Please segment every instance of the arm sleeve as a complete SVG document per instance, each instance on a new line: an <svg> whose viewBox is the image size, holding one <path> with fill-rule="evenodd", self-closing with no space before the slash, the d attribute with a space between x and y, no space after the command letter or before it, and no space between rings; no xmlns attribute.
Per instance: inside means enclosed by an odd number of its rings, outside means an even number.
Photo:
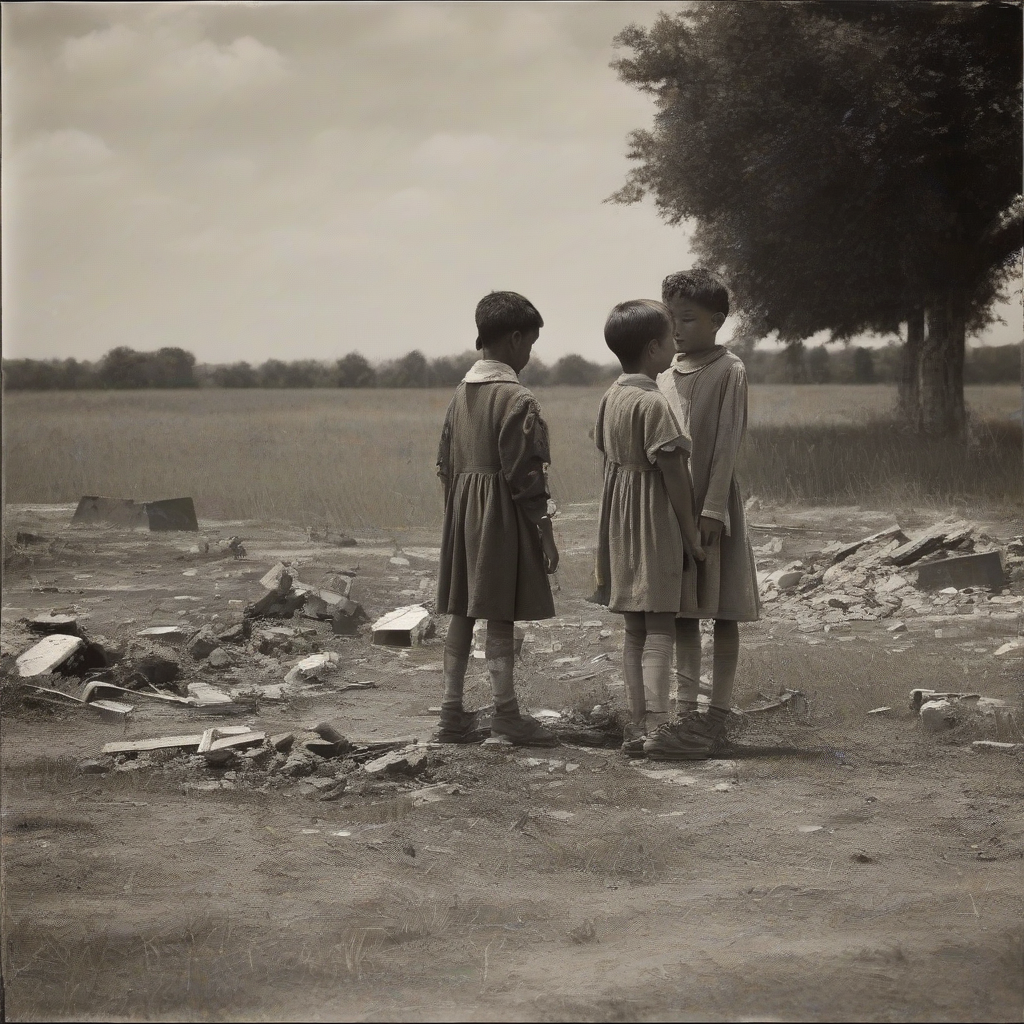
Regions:
<svg viewBox="0 0 1024 1024"><path fill-rule="evenodd" d="M452 480L451 449L453 400L447 410L440 439L437 457L437 474L441 481L446 506Z"/></svg>
<svg viewBox="0 0 1024 1024"><path fill-rule="evenodd" d="M643 418L644 440L644 451L650 463L655 464L659 452L680 449L688 455L691 450L691 444L672 412L667 401L659 392L656 400L645 404Z"/></svg>
<svg viewBox="0 0 1024 1024"><path fill-rule="evenodd" d="M741 365L736 365L731 370L726 381L720 407L714 451L710 468L709 483L701 515L719 520L729 526L728 501L738 452L745 433L747 418L747 384L745 370Z"/></svg>
<svg viewBox="0 0 1024 1024"><path fill-rule="evenodd" d="M550 459L548 432L533 395L526 395L513 406L501 427L499 439L499 450L502 472L510 487L512 498L529 521L536 524L547 514L549 495L546 469Z"/></svg>

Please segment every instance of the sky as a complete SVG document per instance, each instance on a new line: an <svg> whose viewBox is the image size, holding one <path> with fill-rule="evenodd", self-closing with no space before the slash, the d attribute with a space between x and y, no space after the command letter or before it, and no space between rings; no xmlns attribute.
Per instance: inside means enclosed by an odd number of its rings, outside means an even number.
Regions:
<svg viewBox="0 0 1024 1024"><path fill-rule="evenodd" d="M538 306L546 322L536 354L547 363L572 352L607 363L601 328L610 306L627 298L658 297L661 278L692 263L687 230L660 221L651 202L625 207L603 202L625 181L628 132L651 124L653 101L618 80L610 65L615 33L680 4L608 1L575 3L24 3L3 5L3 356L96 359L114 346L187 348L202 362L333 359L355 350L376 361L417 349L435 357L473 348L475 303L493 288L521 291ZM984 343L1019 342L1024 331L1019 298L999 309L1008 324L988 329Z"/></svg>

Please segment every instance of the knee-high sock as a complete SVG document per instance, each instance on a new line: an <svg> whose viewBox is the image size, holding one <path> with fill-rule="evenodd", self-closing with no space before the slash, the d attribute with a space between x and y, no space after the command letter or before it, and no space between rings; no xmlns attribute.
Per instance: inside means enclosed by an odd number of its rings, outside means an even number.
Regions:
<svg viewBox="0 0 1024 1024"><path fill-rule="evenodd" d="M511 711L513 705L517 706L514 685L514 624L510 621L488 620L485 647L485 655L496 711L504 710Z"/></svg>
<svg viewBox="0 0 1024 1024"><path fill-rule="evenodd" d="M674 625L674 616L670 613L645 613L646 636L642 658L642 671L644 686L648 729L653 728L667 720L672 667L672 656Z"/></svg>
<svg viewBox="0 0 1024 1024"><path fill-rule="evenodd" d="M734 621L716 619L714 629L713 682L710 713L723 720L730 710L739 652L739 635L738 624Z"/></svg>
<svg viewBox="0 0 1024 1024"><path fill-rule="evenodd" d="M464 683L471 649L474 620L464 616L452 616L447 634L444 651L444 691L442 702L442 709L463 710Z"/></svg>
<svg viewBox="0 0 1024 1024"><path fill-rule="evenodd" d="M701 659L700 623L698 619L690 618L676 618L675 623L675 649L676 665L675 669L677 708L680 712L697 709L698 705Z"/></svg>
<svg viewBox="0 0 1024 1024"><path fill-rule="evenodd" d="M644 688L644 680L642 662L646 636L646 627L643 613L626 612L624 616L625 624L625 632L623 654L623 672L630 713L635 726L642 727L647 710Z"/></svg>

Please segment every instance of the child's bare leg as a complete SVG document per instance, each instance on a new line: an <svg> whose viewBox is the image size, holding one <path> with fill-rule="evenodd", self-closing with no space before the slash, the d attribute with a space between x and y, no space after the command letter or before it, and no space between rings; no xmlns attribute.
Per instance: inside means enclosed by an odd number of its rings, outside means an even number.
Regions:
<svg viewBox="0 0 1024 1024"><path fill-rule="evenodd" d="M646 638L642 658L642 671L647 711L647 731L651 732L668 719L674 633L674 615L670 613L645 613Z"/></svg>
<svg viewBox="0 0 1024 1024"><path fill-rule="evenodd" d="M623 614L625 628L623 654L623 672L627 697L632 723L636 727L642 731L647 710L644 687L643 664L643 656L646 637L646 626L644 613L627 612Z"/></svg>
<svg viewBox="0 0 1024 1024"><path fill-rule="evenodd" d="M715 620L714 631L713 682L709 717L712 722L725 725L731 706L733 689L738 662L739 644L738 622L726 620Z"/></svg>
<svg viewBox="0 0 1024 1024"><path fill-rule="evenodd" d="M444 649L444 691L441 708L459 711L463 710L464 683L471 649L473 629L475 620L465 616L453 615L450 621Z"/></svg>
<svg viewBox="0 0 1024 1024"><path fill-rule="evenodd" d="M675 639L677 712L681 715L698 709L698 700L701 662L701 643L699 618L676 618L675 623Z"/></svg>

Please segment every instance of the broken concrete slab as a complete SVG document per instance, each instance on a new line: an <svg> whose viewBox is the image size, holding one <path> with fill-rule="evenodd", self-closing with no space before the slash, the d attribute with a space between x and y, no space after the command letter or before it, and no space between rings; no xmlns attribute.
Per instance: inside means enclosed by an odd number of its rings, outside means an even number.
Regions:
<svg viewBox="0 0 1024 1024"><path fill-rule="evenodd" d="M299 661L286 675L284 680L287 685L306 680L325 677L337 669L340 659L336 652L325 652L308 656Z"/></svg>
<svg viewBox="0 0 1024 1024"><path fill-rule="evenodd" d="M229 761L235 751L243 748L262 745L266 739L266 733L250 729L246 726L209 729L205 731L196 752L205 756L208 763L219 764Z"/></svg>
<svg viewBox="0 0 1024 1024"><path fill-rule="evenodd" d="M260 579L259 583L265 589L282 595L288 592L291 588L293 578L290 568L282 562L278 562Z"/></svg>
<svg viewBox="0 0 1024 1024"><path fill-rule="evenodd" d="M295 741L295 737L294 733L284 733L271 736L270 741L271 745L276 751L287 754L291 749Z"/></svg>
<svg viewBox="0 0 1024 1024"><path fill-rule="evenodd" d="M898 566L908 566L926 555L943 547L945 541L948 536L952 544L959 544L971 531L970 524L960 523L941 524L930 529L897 548L888 558L889 563Z"/></svg>
<svg viewBox="0 0 1024 1024"><path fill-rule="evenodd" d="M103 523L126 527L137 527L149 524L144 504L128 499L122 499L98 496L83 496L80 500L71 521L73 525L89 525Z"/></svg>
<svg viewBox="0 0 1024 1024"><path fill-rule="evenodd" d="M21 655L17 660L16 666L19 677L26 678L52 673L66 663L74 655L86 647L83 638L61 633L57 633L46 637Z"/></svg>
<svg viewBox="0 0 1024 1024"><path fill-rule="evenodd" d="M984 753L989 752L1016 753L1024 751L1024 743L1001 742L986 740L980 740L972 742L971 746L975 751Z"/></svg>
<svg viewBox="0 0 1024 1024"><path fill-rule="evenodd" d="M1024 648L1024 639L1017 638L1005 643L995 650L994 656L1001 657Z"/></svg>
<svg viewBox="0 0 1024 1024"><path fill-rule="evenodd" d="M919 713L922 725L928 732L940 732L951 728L955 723L955 717L952 703L945 699L932 699L922 703Z"/></svg>
<svg viewBox="0 0 1024 1024"><path fill-rule="evenodd" d="M145 502L144 506L150 530L162 532L173 531L186 531L197 532L199 527L192 497L183 497Z"/></svg>
<svg viewBox="0 0 1024 1024"><path fill-rule="evenodd" d="M54 613L42 613L23 620L28 630L33 633L49 635L56 634L64 634L74 636L79 635L77 620L73 615Z"/></svg>
<svg viewBox="0 0 1024 1024"><path fill-rule="evenodd" d="M185 639L189 632L183 627L179 625L165 625L163 626L152 626L139 631L136 635L141 638L159 639L167 642L171 642Z"/></svg>
<svg viewBox="0 0 1024 1024"><path fill-rule="evenodd" d="M864 547L884 542L899 541L902 545L908 539L898 524L894 525L854 542L839 546L832 554L832 560L833 564L841 562Z"/></svg>
<svg viewBox="0 0 1024 1024"><path fill-rule="evenodd" d="M188 683L189 702L194 706L206 709L221 708L231 708L238 707L227 692L202 681Z"/></svg>
<svg viewBox="0 0 1024 1024"><path fill-rule="evenodd" d="M396 775L417 775L427 767L427 750L421 747L407 747L401 750L392 751L363 765L363 771L367 774L373 776Z"/></svg>
<svg viewBox="0 0 1024 1024"><path fill-rule="evenodd" d="M998 550L981 553L947 558L918 565L917 586L922 589L931 590L950 587L957 589L968 587L982 586L998 589L1005 585L1005 575Z"/></svg>
<svg viewBox="0 0 1024 1024"><path fill-rule="evenodd" d="M243 619L239 622L228 627L217 635L218 641L223 644L241 645L251 637L251 622L247 619Z"/></svg>
<svg viewBox="0 0 1024 1024"><path fill-rule="evenodd" d="M121 753L134 753L166 749L188 749L193 747L198 748L203 737L203 733L172 736L166 736L137 740L107 742L102 749L102 753L106 755Z"/></svg>
<svg viewBox="0 0 1024 1024"><path fill-rule="evenodd" d="M427 609L420 605L413 605L397 608L378 619L372 626L372 644L396 647L411 647L420 643L427 635L432 625L431 615Z"/></svg>

